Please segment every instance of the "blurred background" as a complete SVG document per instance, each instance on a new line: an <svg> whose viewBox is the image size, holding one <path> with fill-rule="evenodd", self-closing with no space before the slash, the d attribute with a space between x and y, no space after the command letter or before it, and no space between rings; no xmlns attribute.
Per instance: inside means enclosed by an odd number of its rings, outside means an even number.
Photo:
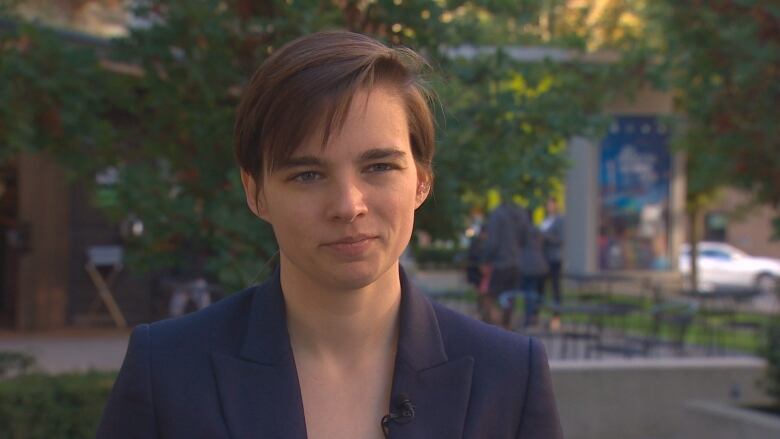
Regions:
<svg viewBox="0 0 780 439"><path fill-rule="evenodd" d="M479 262L469 255L502 194L529 211L536 227L545 228L547 200L555 199L563 219L562 303L543 300L537 325L526 327L515 319L510 328L543 338L549 354L565 433L568 438L780 438L780 131L780 4L775 0L48 0L0 0L0 438L91 437L133 326L194 311L265 278L274 269L276 246L270 229L247 211L232 150L232 117L243 87L262 61L285 42L312 31L339 28L368 34L390 44L410 46L424 55L432 67L427 79L436 96L437 140L433 197L418 211L414 237L402 261L430 297L477 318L478 289L466 276Z"/></svg>

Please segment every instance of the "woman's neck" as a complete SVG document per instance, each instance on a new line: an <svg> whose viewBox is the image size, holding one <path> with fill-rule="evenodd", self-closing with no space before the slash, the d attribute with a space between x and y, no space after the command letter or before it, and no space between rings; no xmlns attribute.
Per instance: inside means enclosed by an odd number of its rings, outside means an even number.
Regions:
<svg viewBox="0 0 780 439"><path fill-rule="evenodd" d="M283 259L281 263L281 283L286 305L288 329L295 356L302 355L335 365L340 364L354 366L381 357L394 356L398 333L398 314L400 306L401 293L399 269L396 263L374 282L361 288L352 290L335 290L327 288L303 275L290 262Z"/></svg>

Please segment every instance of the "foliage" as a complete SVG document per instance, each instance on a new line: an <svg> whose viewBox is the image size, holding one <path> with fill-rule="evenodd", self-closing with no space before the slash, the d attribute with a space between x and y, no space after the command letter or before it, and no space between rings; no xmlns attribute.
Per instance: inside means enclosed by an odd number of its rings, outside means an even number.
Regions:
<svg viewBox="0 0 780 439"><path fill-rule="evenodd" d="M432 246L430 247L419 247L414 249L414 257L417 264L420 268L452 268L456 266L456 260L459 254L463 250L455 247L445 248Z"/></svg>
<svg viewBox="0 0 780 439"><path fill-rule="evenodd" d="M774 399L776 409L780 411L780 322L775 320L768 325L766 337L766 344L763 351L763 354L767 361L766 382L766 389L769 396Z"/></svg>
<svg viewBox="0 0 780 439"><path fill-rule="evenodd" d="M107 162L105 145L113 141L113 132L108 121L102 118L105 107L101 105L102 91L106 88L104 75L96 69L97 59L94 51L62 44L48 32L28 24L21 24L14 32L0 38L0 79L0 137L0 160L8 159L22 150L45 151L53 154L75 173L93 171Z"/></svg>
<svg viewBox="0 0 780 439"><path fill-rule="evenodd" d="M730 185L750 191L759 202L775 207L780 206L780 129L777 123L777 111L780 97L780 5L763 0L720 0L712 2L663 0L647 3L646 18L650 27L647 33L663 36L655 40L654 52L660 62L656 67L664 72L668 85L675 90L677 108L686 116L677 145L689 157L688 172L689 199L697 201L710 195L719 186Z"/></svg>
<svg viewBox="0 0 780 439"><path fill-rule="evenodd" d="M217 1L151 0L137 2L128 36L77 48L47 30L26 23L0 37L0 157L9 158L25 149L52 152L77 177L91 185L95 203L117 223L131 216L143 220L144 234L128 242L131 266L152 269L175 267L187 272L206 272L230 289L238 289L267 272L264 264L276 251L271 229L248 213L232 154L232 117L242 86L258 64L276 48L295 37L316 30L338 27L368 33L391 43L408 45L422 51L440 75L430 80L438 96L439 152L435 167L437 178L432 198L419 211L417 227L436 238L452 238L462 231L469 206L464 201L465 194L480 194L491 188L502 188L535 203L547 196L566 169L565 142L573 135L587 133L600 121L595 117L620 69L574 62L516 62L500 46L507 44L544 44L557 47L585 47L590 30L581 28L584 9L569 15L559 2L486 0L465 1L393 0L326 2L315 0ZM474 59L452 58L444 50L462 44L486 44L499 50ZM94 184L96 171L112 167L119 177L115 184Z"/></svg>
<svg viewBox="0 0 780 439"><path fill-rule="evenodd" d="M90 372L85 374L46 375L42 374L31 374L0 382L0 439L28 439L47 438L80 439L94 437L98 422L115 378L115 373Z"/></svg>
<svg viewBox="0 0 780 439"><path fill-rule="evenodd" d="M24 373L34 366L35 362L35 358L28 354L22 352L8 351L0 351L0 378L2 378L20 373Z"/></svg>

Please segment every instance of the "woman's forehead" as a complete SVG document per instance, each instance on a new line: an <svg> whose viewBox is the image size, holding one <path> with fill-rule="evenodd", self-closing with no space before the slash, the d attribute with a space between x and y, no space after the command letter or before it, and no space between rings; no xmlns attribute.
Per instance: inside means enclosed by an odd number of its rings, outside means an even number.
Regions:
<svg viewBox="0 0 780 439"><path fill-rule="evenodd" d="M369 149L395 149L410 152L408 120L403 100L396 92L385 87L375 87L370 90L361 90L353 94L348 104L329 117L325 113L321 116L316 128L303 137L303 141L278 158L280 163L298 156L332 156L334 147L339 150L346 144L352 153L360 154Z"/></svg>
<svg viewBox="0 0 780 439"><path fill-rule="evenodd" d="M407 102L408 97L397 84L375 83L369 87L359 87L353 91L345 90L319 102L312 102L310 107L303 110L305 120L291 129L300 129L298 133L282 134L268 141L264 148L263 161L265 165L261 171L259 177L274 173L293 158L304 156L311 158L322 157L332 154L331 147L341 142L346 129L351 137L356 137L365 144L365 148L384 148L395 147L406 151L411 159L415 160L419 159L412 150ZM393 124L400 135L387 135L387 131ZM361 129L368 125L372 126L368 129ZM372 114L366 119L367 112Z"/></svg>

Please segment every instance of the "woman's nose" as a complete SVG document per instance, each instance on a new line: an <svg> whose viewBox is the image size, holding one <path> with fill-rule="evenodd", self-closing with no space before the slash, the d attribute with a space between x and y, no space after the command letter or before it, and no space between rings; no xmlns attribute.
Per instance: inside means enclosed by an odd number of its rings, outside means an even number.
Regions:
<svg viewBox="0 0 780 439"><path fill-rule="evenodd" d="M335 185L333 194L330 198L328 215L332 220L350 223L359 217L366 214L367 208L364 191L355 181L346 181L339 184Z"/></svg>

